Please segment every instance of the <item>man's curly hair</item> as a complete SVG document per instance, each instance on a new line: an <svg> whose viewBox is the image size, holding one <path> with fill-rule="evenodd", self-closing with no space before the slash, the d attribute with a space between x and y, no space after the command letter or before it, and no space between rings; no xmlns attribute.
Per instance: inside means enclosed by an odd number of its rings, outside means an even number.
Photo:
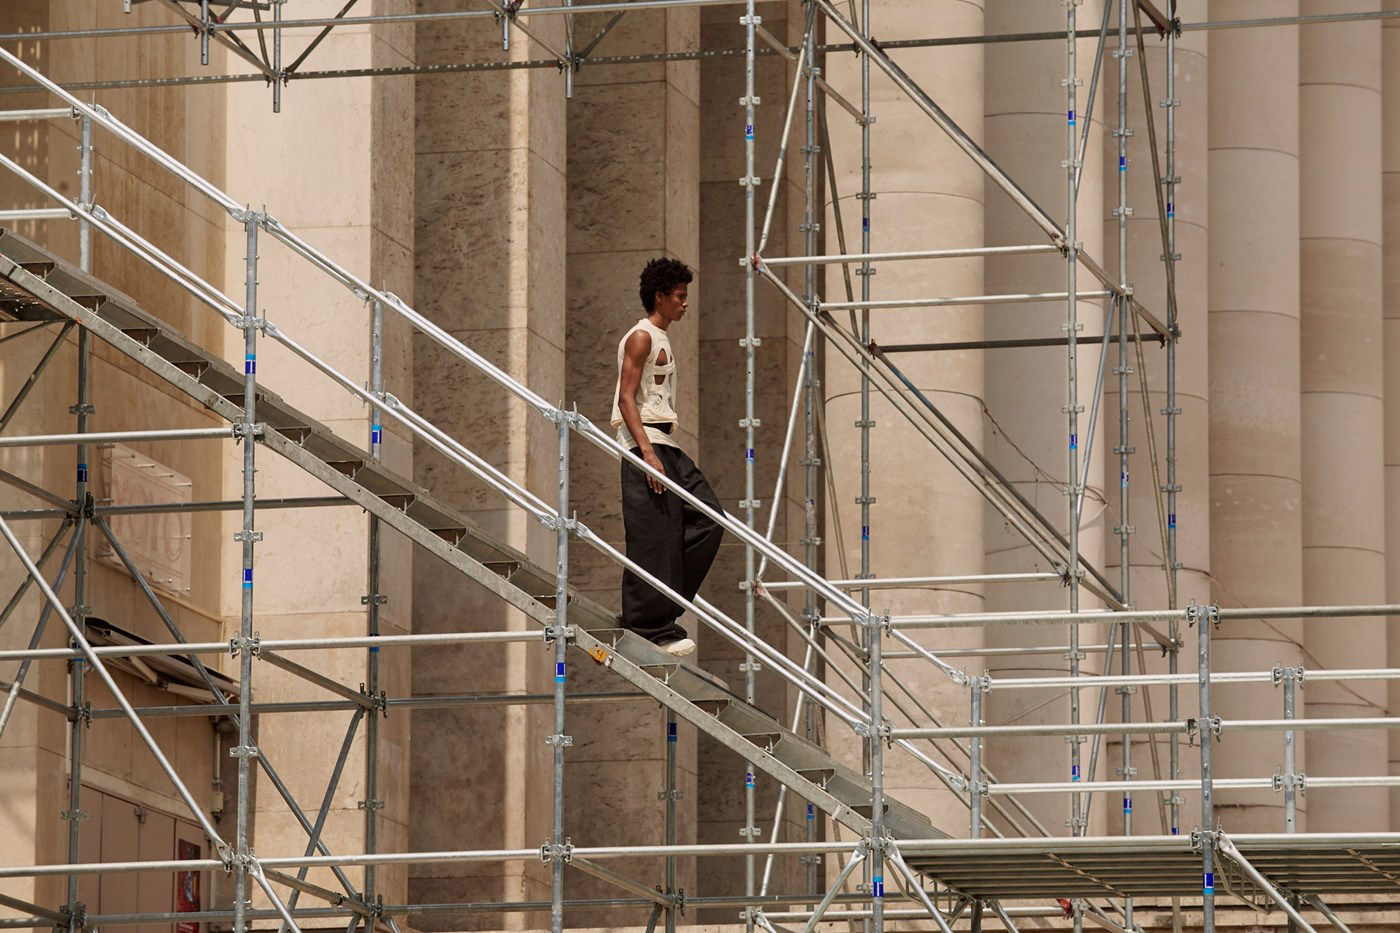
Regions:
<svg viewBox="0 0 1400 933"><path fill-rule="evenodd" d="M641 273L639 292L642 304L649 314L654 310L655 297L656 293L669 293L679 285L688 284L693 280L692 270L682 261L666 257L651 259Z"/></svg>

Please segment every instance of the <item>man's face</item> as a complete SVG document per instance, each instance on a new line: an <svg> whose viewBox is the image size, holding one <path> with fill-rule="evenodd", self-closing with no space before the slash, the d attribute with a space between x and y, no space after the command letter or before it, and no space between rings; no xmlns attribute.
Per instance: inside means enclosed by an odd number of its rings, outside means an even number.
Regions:
<svg viewBox="0 0 1400 933"><path fill-rule="evenodd" d="M688 286L683 284L668 292L658 292L654 302L654 311L669 323L673 323L681 319L686 313L688 306Z"/></svg>

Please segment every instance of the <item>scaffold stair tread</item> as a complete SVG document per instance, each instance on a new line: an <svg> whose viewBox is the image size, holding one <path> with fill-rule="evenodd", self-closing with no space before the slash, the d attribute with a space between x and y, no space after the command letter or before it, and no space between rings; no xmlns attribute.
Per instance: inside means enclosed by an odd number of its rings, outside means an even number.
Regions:
<svg viewBox="0 0 1400 933"><path fill-rule="evenodd" d="M577 646L708 734L859 834L869 831L871 785L858 772L836 761L831 753L796 736L771 717L748 704L716 676L664 652L650 642L620 628L614 611L571 591L568 611ZM554 623L555 577L451 507L434 499L428 490L403 477L259 384L256 419L268 426L260 441L546 627ZM8 230L0 229L0 309L19 320L69 319L85 325L95 335L232 423L242 419L243 374L215 352L205 349L119 291L79 271ZM940 837L926 817L890 799L887 807L888 831L899 839ZM28 270L35 266L48 270L42 277Z"/></svg>

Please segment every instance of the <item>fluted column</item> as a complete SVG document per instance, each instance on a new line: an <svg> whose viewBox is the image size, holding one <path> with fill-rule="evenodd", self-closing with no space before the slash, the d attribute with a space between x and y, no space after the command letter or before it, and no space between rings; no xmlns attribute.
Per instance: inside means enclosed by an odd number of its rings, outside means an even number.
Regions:
<svg viewBox="0 0 1400 933"><path fill-rule="evenodd" d="M988 451L1006 476L1062 531L1067 528L1066 421L1067 388L1065 347L987 350L987 406L993 422L987 432ZM995 44L987 46L986 123L988 152L1059 222L1064 223L1065 201L1065 47L1063 42ZM987 743L987 762L1002 781L1070 780L1070 750L1062 737L993 739ZM1065 290L1065 263L1056 255L990 258L985 268L988 294ZM1067 723L1070 715L1066 691L992 690L986 707L988 724ZM1065 306L1061 301L988 306L985 330L989 338L1053 337L1064 334ZM1079 196L1078 237L1087 253L1102 257L1102 121L1094 115ZM1079 548L1084 559L1101 568L1104 546L1102 451L1112 446L1101 417L1090 462ZM1053 569L995 513L987 512L987 572L1049 571ZM1084 444L1100 352L1093 338L1102 332L1102 300L1079 302L1078 402L1085 407L1079 421ZM989 4L987 30L993 34L1065 29L1064 8L1054 4ZM989 187L986 240L990 246L1046 242L1043 233L1007 198ZM989 585L985 594L988 610L1012 611L1066 607L1065 591L1058 582ZM1054 652L996 657L986 665L994 677L1056 676L1069 673L1064 648ZM988 627L986 646L1000 648L1035 648L1068 644L1064 627ZM1066 833L1067 799L1030 796L1024 801L1051 833ZM1086 39L1077 44L1077 71L1084 84L1079 99L1084 108L1096 42ZM1098 23L1103 8L1099 1L1079 6L1079 27ZM1082 692L1084 718L1094 719L1094 693ZM1094 626L1081 628L1083 643L1102 642ZM1081 269L1078 282L1084 291L1101 287ZM1103 656L1093 654L1081 663L1097 670ZM1098 606L1086 593L1080 608ZM1090 745L1084 744L1084 765L1087 770ZM1104 812L1096 801L1093 816Z"/></svg>
<svg viewBox="0 0 1400 933"><path fill-rule="evenodd" d="M870 458L872 507L869 533L872 571L880 577L980 573L983 562L983 499L872 389ZM872 248L881 251L980 245L982 241L983 174L872 64L872 189L871 216ZM833 515L828 513L827 575L841 573L836 547L843 548L852 574L860 568L860 428L860 373L834 351L827 351L825 384L826 426L830 432L836 494L831 510L839 510L845 540L835 541ZM896 355L895 362L977 445L982 441L982 356L978 350ZM982 49L969 47L899 52L899 64L975 139L982 138ZM884 0L872 4L870 27L881 40L980 33L983 27L982 4L944 0ZM870 282L874 299L982 293L982 264L976 259L879 264ZM879 343L977 340L983 335L979 306L873 311L870 336ZM887 793L929 814L940 828L957 835L968 831L967 809L940 786L925 766L897 751L886 756ZM830 104L832 153L849 251L859 251L861 146L859 127ZM967 692L924 661L896 660L888 667L942 718L954 723L968 720ZM939 589L873 591L872 606L893 614L980 610L981 595L974 586ZM860 100L859 59L833 53L827 57L827 77L849 100ZM975 630L920 633L919 639L931 648L976 645L981 637ZM860 746L844 725L832 724L828 733L858 767ZM828 273L827 298L845 300L837 272ZM825 227L827 252L838 251L830 205ZM902 721L888 702L885 708L896 722Z"/></svg>
<svg viewBox="0 0 1400 933"><path fill-rule="evenodd" d="M1386 404L1385 411L1386 575L1387 603L1400 599L1400 20L1382 21L1382 105L1383 289L1383 342ZM1400 733L1390 732L1390 774L1400 774ZM1389 635L1387 642L1387 667L1400 666L1400 635ZM1391 711L1400 709L1400 683L1389 682L1388 707ZM1400 816L1400 789L1391 789L1392 830ZM1386 11L1400 10L1400 0L1385 0Z"/></svg>
<svg viewBox="0 0 1400 933"><path fill-rule="evenodd" d="M1299 404L1299 98L1297 94L1299 27L1285 26L1266 29L1223 30L1212 36L1210 71L1210 434L1212 598L1222 606L1297 605L1303 601L1303 547L1301 415ZM1241 621L1222 623L1212 649L1217 670L1265 670L1277 662L1287 668L1303 664L1302 624L1293 620ZM1234 733L1218 744L1217 766L1220 777L1265 776L1283 757L1278 733ZM1282 830L1282 796L1272 791L1220 791L1215 804L1229 832L1276 832ZM1253 686L1220 685L1212 696L1222 718L1279 718L1282 714L1280 691ZM1217 19L1297 15L1297 4L1255 0L1212 0L1210 12ZM1310 733L1297 734L1300 764ZM1300 818L1312 797L1299 797Z"/></svg>
<svg viewBox="0 0 1400 933"><path fill-rule="evenodd" d="M1370 21L1305 27L1300 42L1301 193L1300 242L1302 357L1303 596L1307 604L1369 603L1384 599L1385 558L1381 319L1381 255L1380 22ZM1368 667L1386 655L1386 622L1382 618L1350 621L1314 620L1303 623L1309 665L1331 668ZM1306 757L1309 776L1387 773L1388 738L1376 731L1335 730L1311 734ZM1310 830L1349 831L1388 825L1388 793L1382 788L1310 793ZM1309 718L1385 715L1387 691L1376 682L1308 685L1306 711ZM1376 10L1380 0L1304 1L1299 10L1305 14Z"/></svg>

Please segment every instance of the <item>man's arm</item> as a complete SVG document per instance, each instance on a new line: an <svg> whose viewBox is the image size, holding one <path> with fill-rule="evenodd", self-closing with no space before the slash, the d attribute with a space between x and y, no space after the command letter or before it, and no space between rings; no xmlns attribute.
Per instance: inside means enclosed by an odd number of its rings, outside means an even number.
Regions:
<svg viewBox="0 0 1400 933"><path fill-rule="evenodd" d="M651 348L651 335L643 330L638 330L629 337L624 346L619 389L618 405L624 424L639 448L642 459L657 471L664 474L665 470L646 434L636 402L636 397L640 386L643 369ZM646 482L654 493L663 493L663 487L657 479L648 474Z"/></svg>

